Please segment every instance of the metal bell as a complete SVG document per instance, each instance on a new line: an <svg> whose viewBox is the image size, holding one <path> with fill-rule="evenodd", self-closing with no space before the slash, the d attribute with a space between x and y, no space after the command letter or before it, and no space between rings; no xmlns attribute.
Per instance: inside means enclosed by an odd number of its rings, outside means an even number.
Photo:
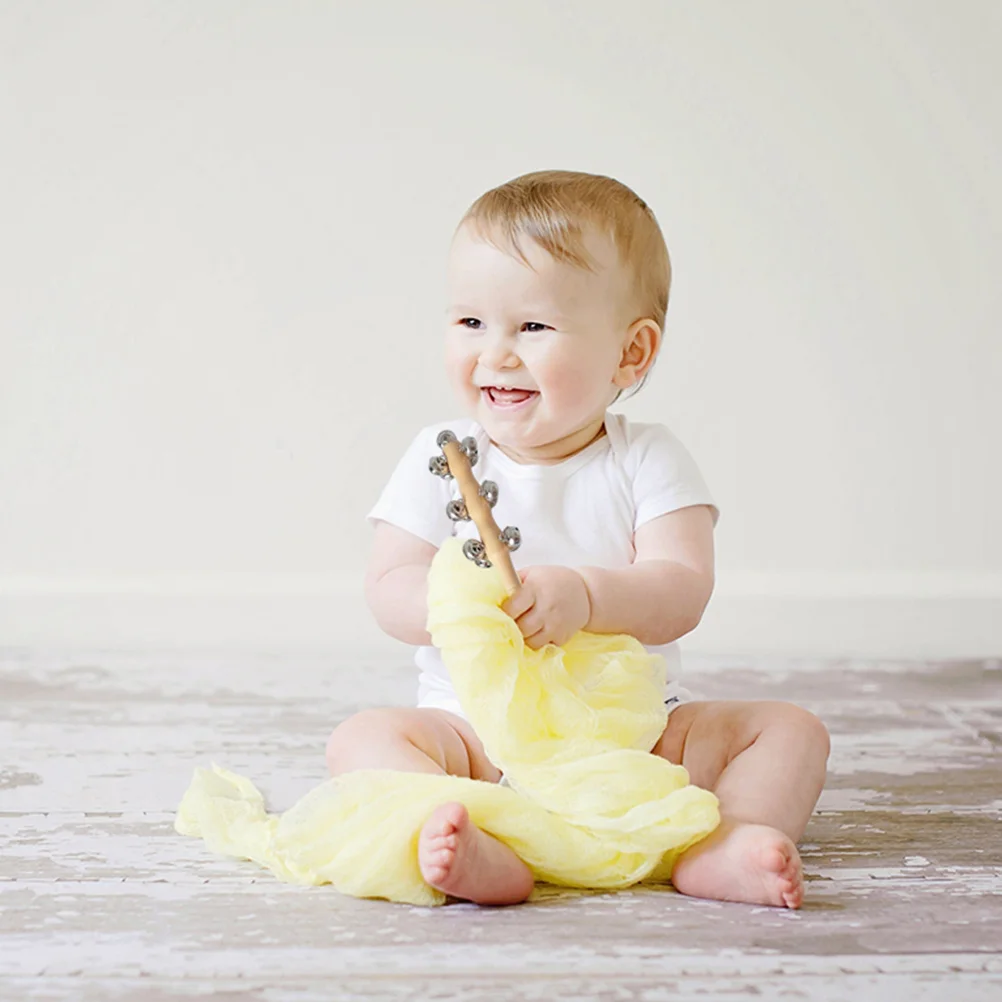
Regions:
<svg viewBox="0 0 1002 1002"><path fill-rule="evenodd" d="M439 433L436 440L438 447L443 448L447 443L456 441L457 439L455 434L450 430L446 429Z"/></svg>
<svg viewBox="0 0 1002 1002"><path fill-rule="evenodd" d="M469 521L471 517L466 507L465 502L461 499L450 501L446 507L446 514L452 522Z"/></svg>
<svg viewBox="0 0 1002 1002"><path fill-rule="evenodd" d="M444 479L452 479L452 474L449 469L448 462L444 455L438 455L430 458L429 463L429 468L430 472Z"/></svg>
<svg viewBox="0 0 1002 1002"><path fill-rule="evenodd" d="M486 549L483 543L480 539L470 539L465 542L463 546L463 552L466 557L476 563L478 567L487 568L492 566L490 560L487 558Z"/></svg>
<svg viewBox="0 0 1002 1002"><path fill-rule="evenodd" d="M480 496L484 498L492 509L496 504L498 499L499 493L498 485L494 482L486 479L480 486L479 491Z"/></svg>
<svg viewBox="0 0 1002 1002"><path fill-rule="evenodd" d="M510 551L514 551L519 548L521 541L521 537L519 529L513 526L508 526L500 533L500 539L507 547Z"/></svg>
<svg viewBox="0 0 1002 1002"><path fill-rule="evenodd" d="M461 448L468 460L471 466L476 466L479 457L477 444L474 437L468 436L461 441Z"/></svg>

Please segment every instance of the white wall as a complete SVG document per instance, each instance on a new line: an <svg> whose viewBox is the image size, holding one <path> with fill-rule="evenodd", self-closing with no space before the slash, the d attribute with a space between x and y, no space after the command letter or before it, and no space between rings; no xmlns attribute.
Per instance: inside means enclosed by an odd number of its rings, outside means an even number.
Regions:
<svg viewBox="0 0 1002 1002"><path fill-rule="evenodd" d="M696 455L721 504L718 592L692 649L937 656L1002 654L1002 429L999 267L1002 263L1002 12L994 0L804 4L797 0L573 2L105 2L23 3L0 5L0 643L330 646L360 617L366 510L402 448L420 425L455 415L439 365L442 259L456 218L481 190L526 170L555 166L611 173L635 187L657 210L676 265L668 348L647 388L625 411L671 424Z"/></svg>

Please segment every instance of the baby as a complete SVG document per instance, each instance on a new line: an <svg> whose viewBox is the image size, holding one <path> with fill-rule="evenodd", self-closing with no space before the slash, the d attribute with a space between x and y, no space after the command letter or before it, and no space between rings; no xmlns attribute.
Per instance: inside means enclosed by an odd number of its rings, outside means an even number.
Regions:
<svg viewBox="0 0 1002 1002"><path fill-rule="evenodd" d="M665 426L633 423L607 410L624 391L640 389L661 348L670 282L669 253L652 211L629 188L607 177L548 170L525 175L486 193L470 208L457 229L449 257L445 370L469 419L447 421L422 431L402 458L370 516L376 528L366 580L366 598L382 630L418 648L419 690L417 708L366 710L343 722L330 737L326 753L332 775L367 767L448 774L491 782L502 779L461 709L444 666L426 630L428 566L447 537L475 535L472 523L450 521L445 508L458 489L427 471L440 429L478 440L477 478L499 483L498 524L519 526L524 544L513 556L524 586L505 606L531 648L564 643L578 631L630 634L669 662L668 725L651 752L686 767L694 784L712 790L720 800L721 822L715 833L680 856L671 877L678 892L699 897L798 908L803 898L803 874L795 843L803 833L824 784L830 740L822 722L796 705L774 702L698 701L679 686L677 640L698 625L714 586L713 530L719 513L691 456ZM419 863L426 882L451 896L483 904L510 904L526 900L534 884L531 872L510 848L474 826L461 803L444 803L430 816L419 836Z"/></svg>

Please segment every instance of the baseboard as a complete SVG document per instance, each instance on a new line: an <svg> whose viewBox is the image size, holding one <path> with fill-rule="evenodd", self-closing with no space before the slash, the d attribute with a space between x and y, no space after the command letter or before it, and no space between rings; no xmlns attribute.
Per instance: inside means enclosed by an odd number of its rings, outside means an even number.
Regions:
<svg viewBox="0 0 1002 1002"><path fill-rule="evenodd" d="M356 578L267 577L253 579L236 577L163 580L0 578L0 647L210 649L364 653L407 656L405 647L382 634L367 611ZM1002 655L1002 575L870 575L743 575L723 576L701 625L683 641L686 650L699 654L928 659L996 658Z"/></svg>

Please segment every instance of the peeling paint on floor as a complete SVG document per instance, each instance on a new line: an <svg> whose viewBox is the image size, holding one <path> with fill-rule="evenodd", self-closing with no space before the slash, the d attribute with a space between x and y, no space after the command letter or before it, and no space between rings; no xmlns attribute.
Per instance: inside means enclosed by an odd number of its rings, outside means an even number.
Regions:
<svg viewBox="0 0 1002 1002"><path fill-rule="evenodd" d="M325 737L338 721L363 706L405 702L415 685L411 669L383 661L302 657L0 651L0 998L69 1000L186 998L216 994L250 1000L381 999L633 999L773 997L832 1000L1002 999L1002 664L996 661L949 664L783 663L699 659L686 682L709 697L793 699L820 714L834 735L829 783L801 846L809 888L800 913L684 898L668 888L643 887L617 895L540 887L530 905L500 911L465 906L425 909L342 898L329 888L299 888L280 883L254 865L212 855L200 842L175 835L172 816L194 767L215 760L256 780L274 810L283 810L324 778Z"/></svg>

